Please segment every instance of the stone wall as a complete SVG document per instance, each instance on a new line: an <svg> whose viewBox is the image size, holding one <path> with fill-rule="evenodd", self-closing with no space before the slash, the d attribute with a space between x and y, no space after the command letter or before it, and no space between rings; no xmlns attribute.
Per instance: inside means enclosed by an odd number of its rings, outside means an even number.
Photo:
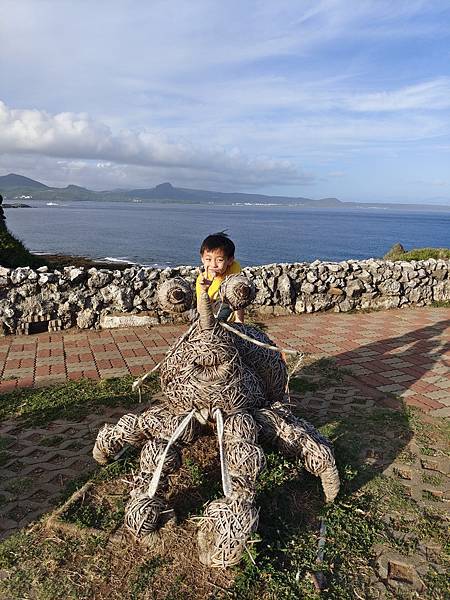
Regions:
<svg viewBox="0 0 450 600"><path fill-rule="evenodd" d="M12 270L0 267L0 322L4 333L31 333L46 330L56 330L77 326L81 328L95 328L112 325L114 314L128 315L126 324L154 325L181 319L161 312L155 303L155 292L159 282L179 274L193 282L199 270L192 267L159 269L136 267L123 270L90 269L67 267L60 271L49 271L45 266L35 270L25 267ZM311 263L277 264L245 268L244 272L254 279L258 292L251 311L259 315L313 312L327 310L338 312L363 309L381 309L414 305L423 306L436 301L450 301L450 261L430 259L426 261L394 262L370 259L363 261L351 260L337 263L316 261Z"/></svg>

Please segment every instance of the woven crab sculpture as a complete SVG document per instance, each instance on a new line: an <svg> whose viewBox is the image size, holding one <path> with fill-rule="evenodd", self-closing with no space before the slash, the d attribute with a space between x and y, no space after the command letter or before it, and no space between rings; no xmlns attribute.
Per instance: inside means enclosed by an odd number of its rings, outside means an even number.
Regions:
<svg viewBox="0 0 450 600"><path fill-rule="evenodd" d="M320 477L326 501L332 502L339 491L339 479L331 444L308 422L293 415L289 408L287 391L288 375L286 364L280 352L266 335L256 328L247 325L223 323L216 318L208 295L203 291L198 304L198 319L167 353L160 367L160 379L165 402L151 406L140 414L125 414L115 425L105 424L99 432L93 451L94 458L102 465L118 454L125 445L142 446L139 465L141 471L135 478L135 485L125 511L125 526L137 537L142 538L150 535L162 526L167 507L164 497L169 475L181 466L180 447L193 441L201 425L215 428L218 439L224 497L210 502L206 507L197 529L200 561L209 567L227 567L238 563L245 549L247 541L258 526L258 509L255 504L257 476L265 468L265 456L259 442L264 441L276 446L285 455L299 459L307 471ZM184 279L176 278L163 282L158 291L158 299L163 309L181 313L190 308L193 298L192 288ZM221 299L236 310L248 306L255 296L254 285L243 274L226 278L221 289Z"/></svg>

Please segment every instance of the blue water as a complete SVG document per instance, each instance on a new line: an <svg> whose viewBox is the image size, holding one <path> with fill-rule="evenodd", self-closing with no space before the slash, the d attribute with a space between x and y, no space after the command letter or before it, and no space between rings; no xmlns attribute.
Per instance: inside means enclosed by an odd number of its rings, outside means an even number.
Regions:
<svg viewBox="0 0 450 600"><path fill-rule="evenodd" d="M198 264L198 249L202 239L210 233L226 229L237 246L237 257L244 266L280 262L357 259L382 256L398 240L408 249L415 247L450 247L450 212L429 213L396 211L380 209L308 209L286 206L234 206L155 204L123 202L72 202L50 207L41 202L26 201L34 207L26 209L5 209L8 228L31 250L37 252L81 255L99 259L114 258L150 265L163 265Z"/></svg>

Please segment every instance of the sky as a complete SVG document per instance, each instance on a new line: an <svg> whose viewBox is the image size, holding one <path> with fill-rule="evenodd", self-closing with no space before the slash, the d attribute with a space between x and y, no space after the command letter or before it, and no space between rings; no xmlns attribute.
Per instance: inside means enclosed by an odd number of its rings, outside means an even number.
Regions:
<svg viewBox="0 0 450 600"><path fill-rule="evenodd" d="M0 176L14 171L54 186L75 184L97 189L152 187L167 180L177 187L249 192L317 198L333 196L348 201L411 202L450 204L450 3L446 0L226 0L2 0L0 23Z"/></svg>

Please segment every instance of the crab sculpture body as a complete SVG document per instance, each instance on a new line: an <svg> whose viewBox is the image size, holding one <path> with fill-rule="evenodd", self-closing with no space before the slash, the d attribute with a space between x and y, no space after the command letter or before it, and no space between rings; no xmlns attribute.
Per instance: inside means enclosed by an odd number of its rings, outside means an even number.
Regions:
<svg viewBox="0 0 450 600"><path fill-rule="evenodd" d="M152 406L139 415L125 414L115 426L106 424L99 432L93 453L98 462L104 463L114 456L127 444L142 446L140 457L140 473L126 509L125 524L138 537L146 536L162 525L161 515L167 507L163 496L168 475L181 467L180 446L193 441L201 424L215 424L219 443L224 497L208 504L199 525L198 537L200 560L210 567L227 567L239 562L248 539L257 528L258 510L255 504L256 479L266 464L260 441L271 443L287 456L299 458L308 471L320 477L327 502L332 501L339 491L339 479L331 444L310 423L294 416L289 408L287 392L288 375L285 361L267 336L255 327L239 324L224 326L215 317L206 291L198 302L199 318L168 352L161 366L160 377L165 403ZM164 283L159 290L159 299L164 308L179 312L188 309L192 298L192 291L186 282L177 278ZM223 283L222 298L235 309L247 306L254 297L254 287L244 276L232 276Z"/></svg>

